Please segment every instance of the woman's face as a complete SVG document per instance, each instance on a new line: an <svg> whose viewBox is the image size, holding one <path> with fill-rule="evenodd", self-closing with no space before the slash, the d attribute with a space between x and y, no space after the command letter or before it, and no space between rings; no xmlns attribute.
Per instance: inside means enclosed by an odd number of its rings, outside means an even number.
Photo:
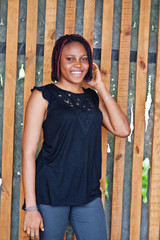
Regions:
<svg viewBox="0 0 160 240"><path fill-rule="evenodd" d="M60 65L60 80L63 81L67 81L71 83L78 83L82 82L88 71L89 67L89 65L87 53L83 45L79 42L72 42L67 44L66 44L63 49L61 54Z"/></svg>

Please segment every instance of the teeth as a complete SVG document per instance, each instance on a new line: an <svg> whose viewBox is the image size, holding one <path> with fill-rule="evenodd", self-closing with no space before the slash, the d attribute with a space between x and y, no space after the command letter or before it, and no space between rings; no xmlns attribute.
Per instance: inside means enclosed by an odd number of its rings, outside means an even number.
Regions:
<svg viewBox="0 0 160 240"><path fill-rule="evenodd" d="M83 72L71 72L74 74L81 74Z"/></svg>

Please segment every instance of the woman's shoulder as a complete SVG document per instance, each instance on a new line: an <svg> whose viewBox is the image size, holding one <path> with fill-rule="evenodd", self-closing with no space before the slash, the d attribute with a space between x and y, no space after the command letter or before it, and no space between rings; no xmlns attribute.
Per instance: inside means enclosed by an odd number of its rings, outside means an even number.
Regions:
<svg viewBox="0 0 160 240"><path fill-rule="evenodd" d="M50 94L51 96L50 90L51 92L50 88L51 89L53 84L51 83L52 84L48 84L41 86L34 86L31 90L31 92L34 92L34 90L38 90L37 91L42 93L43 98L47 100L49 102L51 97Z"/></svg>
<svg viewBox="0 0 160 240"><path fill-rule="evenodd" d="M31 90L32 93L36 88L36 90L43 91L51 89L53 84L51 83L49 84L44 85L40 86L36 86L36 84Z"/></svg>

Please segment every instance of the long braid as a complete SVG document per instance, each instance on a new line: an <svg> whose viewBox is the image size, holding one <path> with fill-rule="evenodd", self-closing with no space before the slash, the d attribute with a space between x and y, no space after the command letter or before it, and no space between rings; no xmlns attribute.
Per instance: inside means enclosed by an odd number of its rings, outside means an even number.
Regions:
<svg viewBox="0 0 160 240"><path fill-rule="evenodd" d="M52 71L51 75L52 81L58 81L60 76L60 60L63 47L68 43L73 42L79 42L83 45L86 50L88 56L89 68L89 69L85 77L85 80L90 81L92 78L92 71L93 57L90 45L89 44L81 35L73 34L67 35L69 34L62 36L57 40L53 49L52 56Z"/></svg>

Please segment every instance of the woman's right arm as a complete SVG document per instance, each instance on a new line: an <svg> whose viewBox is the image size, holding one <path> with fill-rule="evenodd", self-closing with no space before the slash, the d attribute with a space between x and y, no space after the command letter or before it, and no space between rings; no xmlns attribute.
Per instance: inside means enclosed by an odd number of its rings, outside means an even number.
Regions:
<svg viewBox="0 0 160 240"><path fill-rule="evenodd" d="M22 143L22 175L24 192L25 202L26 208L36 205L35 186L35 159L37 148L39 143L42 125L47 113L48 101L42 97L42 92L38 91L39 90L34 90L29 100L26 108L24 125ZM34 234L39 240L39 228L43 231L43 221L39 212L37 211L26 212L25 216L24 227L24 231L34 239Z"/></svg>

